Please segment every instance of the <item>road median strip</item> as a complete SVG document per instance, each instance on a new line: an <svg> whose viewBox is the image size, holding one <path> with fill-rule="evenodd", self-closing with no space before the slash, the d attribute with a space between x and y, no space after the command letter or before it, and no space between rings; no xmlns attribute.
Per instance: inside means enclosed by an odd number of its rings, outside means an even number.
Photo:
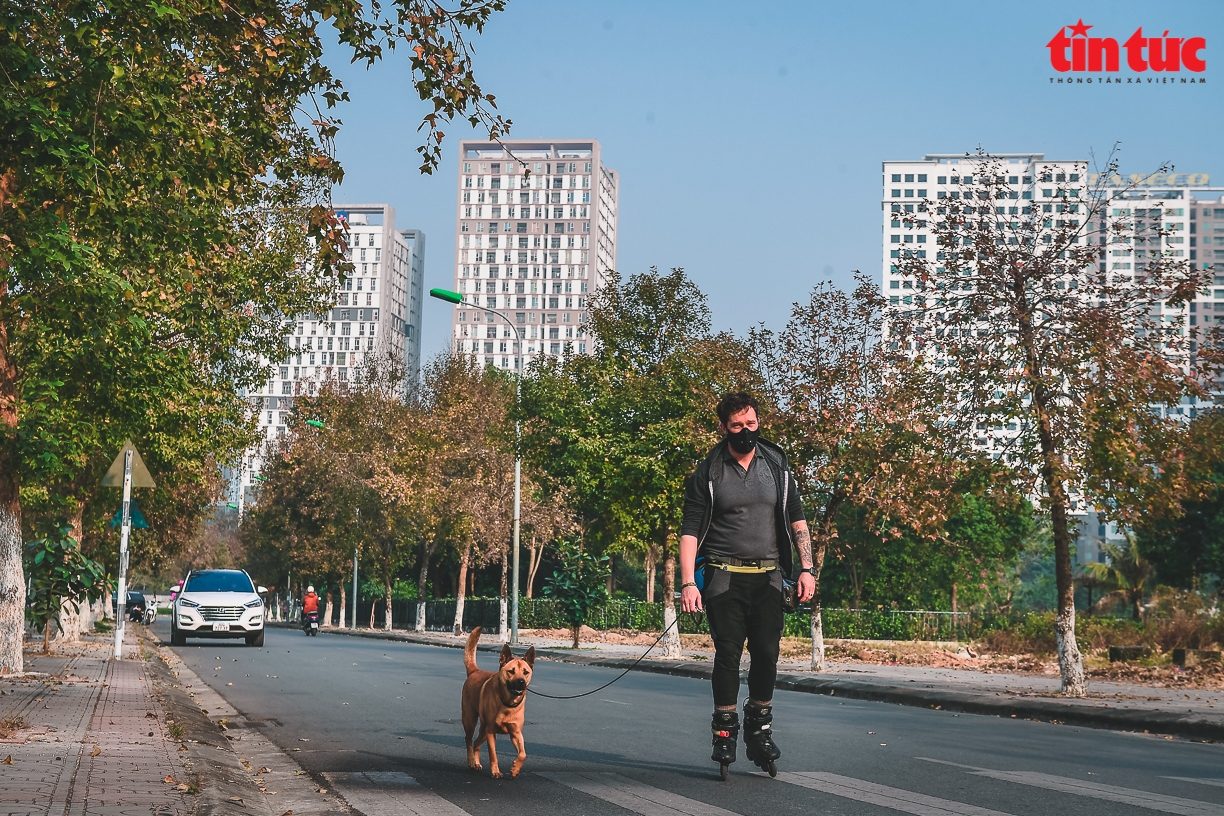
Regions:
<svg viewBox="0 0 1224 816"><path fill-rule="evenodd" d="M1148 709L1104 708L1071 699L1023 696L1008 692L951 690L902 685L883 680L851 679L828 674L813 674L780 671L775 685L778 689L924 708L938 708L942 711L986 715L1123 731L1143 732L1201 740L1224 741L1224 715L1213 717L1188 712L1178 713ZM462 649L464 641L441 633L340 629L327 627L323 633ZM637 671L708 680L713 670L708 660L665 660L646 658L632 667ZM626 669L636 662L636 657L612 657L536 646L537 657L567 663L614 669ZM483 644L478 647L481 651L498 652L502 645ZM300 628L288 623L268 623L275 628Z"/></svg>

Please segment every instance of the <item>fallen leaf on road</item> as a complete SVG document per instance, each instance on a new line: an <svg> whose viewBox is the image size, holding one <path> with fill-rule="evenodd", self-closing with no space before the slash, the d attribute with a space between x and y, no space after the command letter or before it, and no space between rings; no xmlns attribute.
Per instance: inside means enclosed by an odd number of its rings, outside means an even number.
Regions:
<svg viewBox="0 0 1224 816"><path fill-rule="evenodd" d="M299 738L299 741L305 742L310 741L309 738Z"/></svg>
<svg viewBox="0 0 1224 816"><path fill-rule="evenodd" d="M163 782L167 784L176 784L176 780L170 775L168 775L164 778Z"/></svg>
<svg viewBox="0 0 1224 816"><path fill-rule="evenodd" d="M231 682L227 682L226 686L233 686L233 683Z"/></svg>
<svg viewBox="0 0 1224 816"><path fill-rule="evenodd" d="M229 797L227 801L235 802L239 803L245 807L245 801L240 797Z"/></svg>
<svg viewBox="0 0 1224 816"><path fill-rule="evenodd" d="M320 788L319 791L320 794L324 794L328 793L328 790L324 788Z"/></svg>
<svg viewBox="0 0 1224 816"><path fill-rule="evenodd" d="M14 763L12 759L11 755L8 755L0 764L9 765L13 765Z"/></svg>
<svg viewBox="0 0 1224 816"><path fill-rule="evenodd" d="M288 810L283 813L279 816L292 816L294 812L293 810Z"/></svg>
<svg viewBox="0 0 1224 816"><path fill-rule="evenodd" d="M183 783L180 784L175 786L176 791L177 790L185 792L189 790L189 785Z"/></svg>
<svg viewBox="0 0 1224 816"><path fill-rule="evenodd" d="M188 750L186 746L181 744L177 750L181 752L181 751L185 751Z"/></svg>
<svg viewBox="0 0 1224 816"><path fill-rule="evenodd" d="M91 754L92 757L97 757L102 753L100 748L95 745Z"/></svg>
<svg viewBox="0 0 1224 816"><path fill-rule="evenodd" d="M218 670L222 669L222 666L218 666L214 668L216 669L214 670Z"/></svg>
<svg viewBox="0 0 1224 816"><path fill-rule="evenodd" d="M156 714L152 712L148 712L147 714L146 712L145 718L152 718L154 719L158 718Z"/></svg>
<svg viewBox="0 0 1224 816"><path fill-rule="evenodd" d="M261 774L270 773L271 769L267 767L261 767L255 774Z"/></svg>

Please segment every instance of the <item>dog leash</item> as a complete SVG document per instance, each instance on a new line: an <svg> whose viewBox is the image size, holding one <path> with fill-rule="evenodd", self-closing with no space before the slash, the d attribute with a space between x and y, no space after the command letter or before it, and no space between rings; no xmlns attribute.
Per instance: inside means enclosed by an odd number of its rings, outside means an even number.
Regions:
<svg viewBox="0 0 1224 816"><path fill-rule="evenodd" d="M667 627L645 652L615 678L595 689L575 695L551 695L536 691L530 687L526 688L529 693L549 699L560 700L576 699L594 694L604 689L618 681L637 666L663 638L669 631L679 623L681 617L677 616L673 623ZM695 615L698 627L704 615L703 611L696 613L681 613Z"/></svg>

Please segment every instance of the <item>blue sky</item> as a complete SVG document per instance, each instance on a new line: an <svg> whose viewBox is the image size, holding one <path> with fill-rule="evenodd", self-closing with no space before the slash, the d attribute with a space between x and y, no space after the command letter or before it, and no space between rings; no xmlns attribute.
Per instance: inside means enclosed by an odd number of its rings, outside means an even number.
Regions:
<svg viewBox="0 0 1224 816"><path fill-rule="evenodd" d="M880 161L985 148L994 152L1040 151L1053 160L1105 155L1119 142L1123 172L1145 172L1171 161L1181 172L1211 172L1213 184L1224 185L1224 159L1218 146L1224 123L1224 5L1216 0L1160 4L1131 2L872 2L844 3L608 2L512 0L476 42L477 76L513 123L512 138L598 138L607 164L621 175L618 264L621 275L682 265L708 295L715 326L742 332L755 323L781 327L791 307L824 278L847 286L855 268L877 274L880 263ZM343 107L338 153L347 175L335 201L392 203L399 226L423 229L427 235L426 288L453 284L457 141L476 135L463 125L450 128L442 168L432 177L419 175L416 128L425 110L411 87L406 58L397 54L371 69L347 65L342 49L331 49L330 59L353 99ZM1206 37L1206 86L1057 86L1044 44L1081 16L1097 35L1124 41L1141 24L1147 36ZM423 325L424 358L446 349L449 340L450 306L427 300Z"/></svg>

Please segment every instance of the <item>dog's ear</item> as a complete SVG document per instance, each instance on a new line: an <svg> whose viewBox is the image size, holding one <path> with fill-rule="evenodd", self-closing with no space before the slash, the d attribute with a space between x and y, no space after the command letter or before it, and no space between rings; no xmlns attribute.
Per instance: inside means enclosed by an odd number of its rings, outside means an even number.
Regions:
<svg viewBox="0 0 1224 816"><path fill-rule="evenodd" d="M534 646L530 646L523 659L529 666L534 667L535 653Z"/></svg>
<svg viewBox="0 0 1224 816"><path fill-rule="evenodd" d="M506 663L513 659L512 653L508 644L504 644L500 654L500 662L499 667L504 667Z"/></svg>

